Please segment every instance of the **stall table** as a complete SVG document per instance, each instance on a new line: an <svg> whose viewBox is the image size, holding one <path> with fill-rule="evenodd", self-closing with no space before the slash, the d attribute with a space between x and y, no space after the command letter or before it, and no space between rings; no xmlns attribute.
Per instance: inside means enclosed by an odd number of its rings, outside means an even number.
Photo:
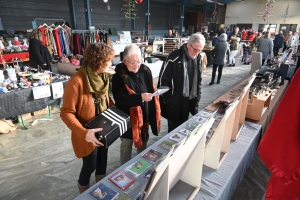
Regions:
<svg viewBox="0 0 300 200"><path fill-rule="evenodd" d="M202 51L206 54L207 60L207 66L209 66L213 65L213 63L212 50L204 50Z"/></svg>
<svg viewBox="0 0 300 200"><path fill-rule="evenodd" d="M49 105L52 104L58 100L59 99L53 99L53 97L52 96L44 98L38 99L34 99L33 95L32 88L28 88L24 89L21 89L16 91L0 94L0 119L19 115L32 112L43 109ZM63 83L64 87L67 82L67 80L63 81Z"/></svg>

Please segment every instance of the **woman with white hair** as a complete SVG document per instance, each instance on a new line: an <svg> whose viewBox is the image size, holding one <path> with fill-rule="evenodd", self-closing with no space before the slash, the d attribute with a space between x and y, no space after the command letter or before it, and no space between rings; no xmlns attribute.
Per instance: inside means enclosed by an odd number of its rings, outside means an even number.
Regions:
<svg viewBox="0 0 300 200"><path fill-rule="evenodd" d="M112 91L116 107L130 116L131 128L121 136L120 156L121 164L125 163L131 159L132 145L134 144L138 152L139 153L145 149L149 136L148 130L150 125L153 134L157 136L160 130L160 108L158 96L152 96L156 89L151 71L148 67L141 62L141 52L139 47L134 44L130 45L126 46L123 52L123 63L121 63L116 66L115 73L112 79Z"/></svg>
<svg viewBox="0 0 300 200"><path fill-rule="evenodd" d="M218 70L217 84L219 84L221 79L223 66L224 66L224 59L226 54L227 48L227 41L226 43L227 38L227 34L224 33L220 35L220 39L213 50L212 49L213 65L212 78L210 83L208 84L210 85L214 84L217 68Z"/></svg>

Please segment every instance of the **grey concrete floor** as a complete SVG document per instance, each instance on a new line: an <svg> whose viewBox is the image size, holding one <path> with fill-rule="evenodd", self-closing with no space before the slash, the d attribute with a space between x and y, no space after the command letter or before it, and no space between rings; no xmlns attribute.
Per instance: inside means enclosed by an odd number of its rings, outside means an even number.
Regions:
<svg viewBox="0 0 300 200"><path fill-rule="evenodd" d="M70 131L61 120L59 116L59 107L53 107L51 118L52 121L40 121L35 125L31 125L35 119L43 118L44 116L39 116L26 120L29 129L26 130L18 123L18 129L12 133L0 135L0 199L10 200L31 199L55 199L59 200L72 199L78 195L77 183L79 172L81 168L82 161L75 157L71 144ZM204 108L215 99L249 76L250 65L243 65L237 58L236 67L228 67L224 66L221 84L209 86L208 84L211 78L212 66L203 71L202 92L202 96L200 104L200 109ZM233 195L232 199L261 199L264 193L264 189L269 176L269 172L263 165L256 154L253 163L247 172L244 179ZM117 140L109 149L107 173L110 173L120 165L119 157L119 153L120 140ZM158 137L151 135L148 145L153 144L167 133L167 122L163 118L161 132ZM93 175L89 184L94 184L95 182ZM136 156L136 150L133 150L132 156ZM54 64L53 71L57 70Z"/></svg>

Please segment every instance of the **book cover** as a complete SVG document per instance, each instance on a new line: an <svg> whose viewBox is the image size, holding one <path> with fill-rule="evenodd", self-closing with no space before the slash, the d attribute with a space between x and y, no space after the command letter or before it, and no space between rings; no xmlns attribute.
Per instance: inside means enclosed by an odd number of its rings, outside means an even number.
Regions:
<svg viewBox="0 0 300 200"><path fill-rule="evenodd" d="M182 128L179 132L186 136L187 135L192 131L190 131L184 128Z"/></svg>
<svg viewBox="0 0 300 200"><path fill-rule="evenodd" d="M149 160L153 162L155 162L164 155L163 154L163 153L160 152L154 149L150 149L148 152L143 155L144 158Z"/></svg>
<svg viewBox="0 0 300 200"><path fill-rule="evenodd" d="M123 193L119 195L116 200L133 200L133 198L132 198L128 195L124 193Z"/></svg>
<svg viewBox="0 0 300 200"><path fill-rule="evenodd" d="M185 136L182 135L178 133L175 133L173 134L168 138L174 141L179 142L183 140Z"/></svg>
<svg viewBox="0 0 300 200"><path fill-rule="evenodd" d="M142 173L148 168L152 165L151 164L145 160L141 159L138 160L128 167L128 171L129 171L137 177L138 176Z"/></svg>
<svg viewBox="0 0 300 200"><path fill-rule="evenodd" d="M89 193L87 194L91 197L96 200L111 200L115 199L118 193L115 191L109 188L105 185L101 183L102 184L99 184L96 188L96 189Z"/></svg>
<svg viewBox="0 0 300 200"><path fill-rule="evenodd" d="M108 178L108 180L115 184L118 187L123 190L124 190L130 186L135 180L131 177L126 174L122 171L121 170L116 172Z"/></svg>
<svg viewBox="0 0 300 200"><path fill-rule="evenodd" d="M166 141L163 141L160 145L159 143L159 147L169 150L173 149L172 148L172 145L175 144L171 142L164 140Z"/></svg>

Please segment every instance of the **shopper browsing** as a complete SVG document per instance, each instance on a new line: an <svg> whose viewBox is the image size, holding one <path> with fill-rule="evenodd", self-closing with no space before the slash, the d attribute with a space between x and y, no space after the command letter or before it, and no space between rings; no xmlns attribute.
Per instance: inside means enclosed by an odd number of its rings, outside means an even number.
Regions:
<svg viewBox="0 0 300 200"><path fill-rule="evenodd" d="M227 36L224 32L220 37L220 41L217 43L215 47L212 51L213 61L213 65L212 78L210 83L208 84L210 85L214 84L217 68L218 70L217 84L219 84L221 79L223 66L224 66L224 60L228 45L226 41L227 40Z"/></svg>
<svg viewBox="0 0 300 200"><path fill-rule="evenodd" d="M167 86L171 89L159 98L162 111L162 116L168 120L168 132L170 132L184 122L188 120L189 113L195 115L198 111L198 104L200 100L201 96L201 84L202 78L201 57L199 54L202 50L205 44L205 37L201 34L192 34L189 39L187 43L183 45L178 49L172 52L167 58L164 62L160 72L158 83L158 87L163 86Z"/></svg>
<svg viewBox="0 0 300 200"><path fill-rule="evenodd" d="M84 125L97 115L106 110L108 106L106 95L109 87L109 74L105 73L111 62L114 57L114 50L107 45L98 43L96 44L90 44L85 51L83 64L67 83L64 90L63 103L60 115L63 121L71 131L72 144L76 157L82 158L83 164L79 175L78 184L79 191L81 193L89 188L90 176L96 169L95 176L97 182L106 176L107 158L107 148L103 147L103 144L96 139L95 133L101 131L101 127L94 129L86 129Z"/></svg>
<svg viewBox="0 0 300 200"><path fill-rule="evenodd" d="M136 45L132 44L125 47L123 54L123 62L116 66L115 73L112 79L112 91L116 107L130 116L131 124L131 128L121 136L120 159L122 165L131 159L132 148L133 143L137 149L138 153L144 150L146 147L149 136L148 130L150 125L153 134L157 136L160 130L160 108L158 96L153 96L153 94L156 90L151 72L149 68L141 62L141 53L140 48Z"/></svg>

